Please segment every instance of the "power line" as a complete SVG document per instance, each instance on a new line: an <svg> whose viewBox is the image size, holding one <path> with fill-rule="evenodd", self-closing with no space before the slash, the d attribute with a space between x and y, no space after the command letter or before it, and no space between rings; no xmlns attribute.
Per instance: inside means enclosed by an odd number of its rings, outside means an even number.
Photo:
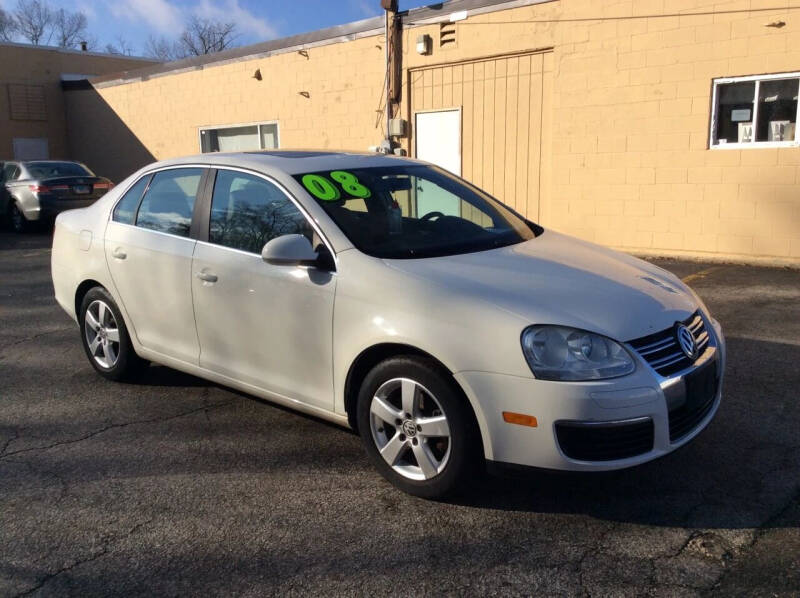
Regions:
<svg viewBox="0 0 800 598"><path fill-rule="evenodd" d="M487 25L533 23L568 23L602 21L618 21L660 18L685 17L708 16L748 13L775 12L784 12L794 10L800 10L800 5L768 8L740 9L683 13L674 13L603 17L595 17L538 19L511 21L471 22L465 20L457 21L457 25ZM423 25L432 23L420 21L421 22L408 23L408 25Z"/></svg>

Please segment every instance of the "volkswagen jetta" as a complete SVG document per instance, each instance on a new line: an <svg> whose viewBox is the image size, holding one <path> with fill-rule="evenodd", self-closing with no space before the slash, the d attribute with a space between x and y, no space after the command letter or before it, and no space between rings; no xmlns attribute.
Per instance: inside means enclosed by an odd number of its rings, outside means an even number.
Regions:
<svg viewBox="0 0 800 598"><path fill-rule="evenodd" d="M157 362L358 430L368 454L382 475L408 493L439 498L466 482L483 462L566 470L607 470L632 466L665 455L694 438L712 420L720 401L725 352L722 330L698 297L676 277L652 264L537 226L467 182L435 166L409 159L371 154L275 151L208 155L159 162L141 169L90 207L62 213L57 219L52 256L52 273L57 301L79 323L81 343L91 364L101 375L114 380L137 375L147 362Z"/></svg>

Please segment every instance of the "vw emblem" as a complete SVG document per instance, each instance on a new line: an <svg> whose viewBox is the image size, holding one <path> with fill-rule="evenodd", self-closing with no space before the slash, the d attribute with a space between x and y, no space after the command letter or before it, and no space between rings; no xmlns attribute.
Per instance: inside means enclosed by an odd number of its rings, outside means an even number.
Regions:
<svg viewBox="0 0 800 598"><path fill-rule="evenodd" d="M696 359L697 350L695 338L691 331L683 324L678 324L676 331L676 338L681 349L688 358L692 360Z"/></svg>
<svg viewBox="0 0 800 598"><path fill-rule="evenodd" d="M414 422L410 420L405 420L402 424L402 430L406 436L412 438L416 436L417 431L416 426Z"/></svg>

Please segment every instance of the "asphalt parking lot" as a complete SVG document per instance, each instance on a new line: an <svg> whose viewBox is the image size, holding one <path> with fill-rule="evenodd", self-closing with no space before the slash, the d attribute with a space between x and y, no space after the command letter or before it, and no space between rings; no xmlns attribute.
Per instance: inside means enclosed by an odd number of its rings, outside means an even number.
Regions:
<svg viewBox="0 0 800 598"><path fill-rule="evenodd" d="M96 375L83 354L76 327L53 301L49 270L49 236L44 233L20 236L0 232L0 592L1 596L132 594L185 595L348 594L428 594L726 596L798 596L800 584L800 270L664 261L658 263L690 281L725 328L729 352L724 401L714 422L694 443L663 459L630 471L591 475L539 474L522 478L481 480L470 494L450 503L427 502L394 491L370 466L357 437L351 432L160 366L151 366L137 384L113 384Z"/></svg>

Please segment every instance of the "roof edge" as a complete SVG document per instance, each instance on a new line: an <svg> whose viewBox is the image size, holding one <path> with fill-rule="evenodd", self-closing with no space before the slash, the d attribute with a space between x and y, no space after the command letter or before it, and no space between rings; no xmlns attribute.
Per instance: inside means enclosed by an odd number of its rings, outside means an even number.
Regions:
<svg viewBox="0 0 800 598"><path fill-rule="evenodd" d="M217 53L183 59L100 76L90 79L91 84L97 88L110 87L203 69L212 66L221 66L237 62L262 58L382 34L384 30L384 16L378 16L344 24L223 51ZM449 20L452 13L466 11L471 16L532 5L554 2L559 0L448 0L398 13L409 20L402 26L409 28Z"/></svg>
<svg viewBox="0 0 800 598"><path fill-rule="evenodd" d="M58 46L40 45L25 43L1 41L0 47L13 47L30 50L34 50L56 52L64 54L71 54L96 57L129 60L133 61L148 62L155 64L162 64L161 62L153 58L142 56L133 56L103 52L85 51L69 48L65 48Z"/></svg>

